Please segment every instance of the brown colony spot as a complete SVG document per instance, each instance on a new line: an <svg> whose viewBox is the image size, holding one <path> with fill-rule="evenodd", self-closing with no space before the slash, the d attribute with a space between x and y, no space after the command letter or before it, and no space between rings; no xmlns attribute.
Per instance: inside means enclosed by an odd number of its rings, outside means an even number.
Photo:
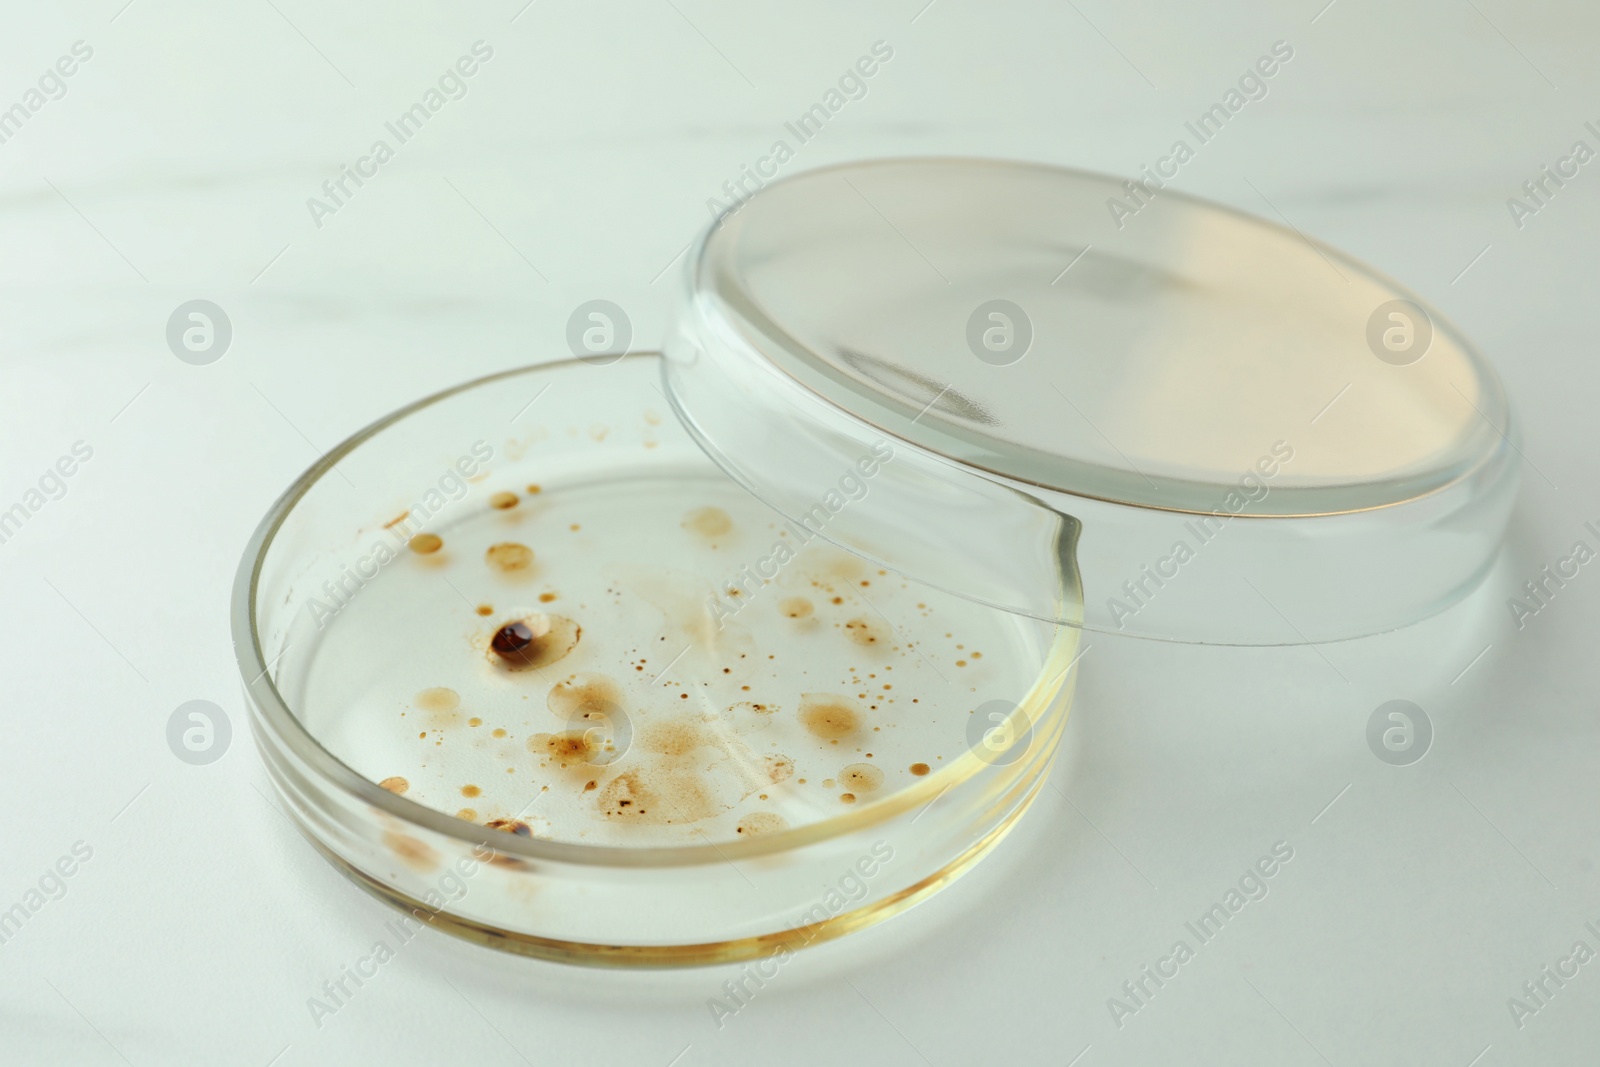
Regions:
<svg viewBox="0 0 1600 1067"><path fill-rule="evenodd" d="M398 795L406 793L409 788L409 783L406 778L399 776L391 776L383 780L379 783L380 787Z"/></svg>
<svg viewBox="0 0 1600 1067"><path fill-rule="evenodd" d="M482 790L479 786L472 784L462 785L460 791L462 795L471 798L481 795Z"/></svg>
<svg viewBox="0 0 1600 1067"><path fill-rule="evenodd" d="M641 781L637 772L627 772L612 780L600 793L598 800L599 811L608 817L624 817L632 819L645 819L650 817L652 808L659 806L659 799Z"/></svg>
<svg viewBox="0 0 1600 1067"><path fill-rule="evenodd" d="M806 729L817 737L830 740L835 740L851 735L859 729L862 719L862 714L850 699L841 695L829 693L803 693L801 697L799 716Z"/></svg>
<svg viewBox="0 0 1600 1067"><path fill-rule="evenodd" d="M541 603L550 603L557 599L556 593L546 592L540 594L539 599Z"/></svg>
<svg viewBox="0 0 1600 1067"><path fill-rule="evenodd" d="M694 509L686 514L682 523L683 527L709 539L727 534L732 528L732 520L726 512L719 508L709 506Z"/></svg>
<svg viewBox="0 0 1600 1067"><path fill-rule="evenodd" d="M779 603L779 610L787 617L793 619L802 619L812 616L814 609L812 604L808 599L801 597L791 597L783 600Z"/></svg>
<svg viewBox="0 0 1600 1067"><path fill-rule="evenodd" d="M856 802L856 797L853 793L845 792L840 795L841 802L848 804L852 804Z"/></svg>
<svg viewBox="0 0 1600 1067"><path fill-rule="evenodd" d="M909 769L914 776L924 776L928 774L930 770L929 764L918 762L912 764Z"/></svg>
<svg viewBox="0 0 1600 1067"><path fill-rule="evenodd" d="M499 818L486 822L487 828L493 829L525 837L533 837L532 832L528 824L520 820Z"/></svg>
<svg viewBox="0 0 1600 1067"><path fill-rule="evenodd" d="M490 546L485 553L485 559L491 567L505 574L514 574L526 571L531 567L534 559L534 552L525 545L515 542L502 542Z"/></svg>
<svg viewBox="0 0 1600 1067"><path fill-rule="evenodd" d="M864 647L874 647L887 644L887 634L880 623L860 616L846 622L844 627L847 636L855 643Z"/></svg>
<svg viewBox="0 0 1600 1067"><path fill-rule="evenodd" d="M433 533L420 533L410 538L408 544L411 550L419 554L431 554L437 552L443 545L442 539Z"/></svg>
<svg viewBox="0 0 1600 1067"><path fill-rule="evenodd" d="M608 818L617 818L648 824L682 824L696 822L713 816L724 810L708 792L704 782L692 771L667 767L658 763L647 769L629 771L613 779L598 791L596 798L597 811Z"/></svg>
<svg viewBox="0 0 1600 1067"><path fill-rule="evenodd" d="M494 610L491 604L479 604L476 609L477 614L481 616L487 616L492 615Z"/></svg>
<svg viewBox="0 0 1600 1067"><path fill-rule="evenodd" d="M860 763L847 766L840 772L839 779L843 786L855 792L870 792L880 787L884 778L883 771L871 764Z"/></svg>
<svg viewBox="0 0 1600 1067"><path fill-rule="evenodd" d="M499 628L490 641L490 659L509 670L522 670L542 668L563 658L575 648L581 637L581 626L572 620L558 615L534 614L507 623Z"/></svg>
<svg viewBox="0 0 1600 1067"><path fill-rule="evenodd" d="M508 491L503 491L492 494L488 502L491 507L500 510L507 510L517 506L519 499L516 494Z"/></svg>
<svg viewBox="0 0 1600 1067"><path fill-rule="evenodd" d="M596 729L563 731L559 733L538 733L528 737L527 746L532 753L554 760L563 768L575 765L585 766L590 764L606 743Z"/></svg>
<svg viewBox="0 0 1600 1067"><path fill-rule="evenodd" d="M794 761L787 756L770 754L763 757L765 768L770 782L776 784L786 780L794 774Z"/></svg>
<svg viewBox="0 0 1600 1067"><path fill-rule="evenodd" d="M622 693L620 687L609 678L598 674L576 674L558 682L551 687L546 699L547 706L551 712L570 722L576 719L592 720L598 724L620 716Z"/></svg>
<svg viewBox="0 0 1600 1067"><path fill-rule="evenodd" d="M669 756L683 756L708 742L705 730L696 722L684 720L649 723L641 733L640 742L643 749Z"/></svg>
<svg viewBox="0 0 1600 1067"><path fill-rule="evenodd" d="M415 699L415 704L418 708L429 711L442 712L452 711L460 706L460 698L458 693L452 689L445 687L432 687L420 691Z"/></svg>
<svg viewBox="0 0 1600 1067"><path fill-rule="evenodd" d="M753 836L780 832L789 828L787 820L782 816L775 813L765 812L756 812L745 816L737 825L736 832L742 835Z"/></svg>

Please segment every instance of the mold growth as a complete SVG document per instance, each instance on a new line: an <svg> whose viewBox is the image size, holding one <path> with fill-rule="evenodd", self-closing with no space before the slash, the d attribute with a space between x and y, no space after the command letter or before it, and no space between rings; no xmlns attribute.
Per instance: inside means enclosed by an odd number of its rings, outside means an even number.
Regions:
<svg viewBox="0 0 1600 1067"><path fill-rule="evenodd" d="M304 685L308 724L330 751L386 789L490 830L577 843L639 847L733 841L860 815L847 809L870 807L965 753L970 711L988 699L1025 690L1042 668L1045 651L1009 617L890 575L782 520L720 476L563 481L542 469L539 482L505 480L487 507L467 511L414 548L429 565L385 568L328 623ZM389 848L407 865L431 862L420 850L397 840Z"/></svg>

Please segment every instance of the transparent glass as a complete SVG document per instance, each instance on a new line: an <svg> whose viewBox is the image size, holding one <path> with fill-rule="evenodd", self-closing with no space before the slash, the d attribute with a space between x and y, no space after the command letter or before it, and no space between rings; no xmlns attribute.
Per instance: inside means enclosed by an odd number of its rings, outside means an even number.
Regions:
<svg viewBox="0 0 1600 1067"><path fill-rule="evenodd" d="M677 322L667 345L669 390L690 430L735 478L786 515L798 514L839 459L881 436L905 443L872 498L830 529L828 536L887 567L989 605L1095 630L1207 643L1286 644L1346 638L1398 627L1443 608L1477 583L1499 545L1516 487L1515 429L1501 384L1488 364L1441 315L1376 271L1295 231L1169 190L1056 167L982 160L904 158L828 167L777 181L723 217L692 253ZM1061 584L1082 589L1082 600L1055 596Z"/></svg>
<svg viewBox="0 0 1600 1067"><path fill-rule="evenodd" d="M896 912L941 887L994 845L1028 806L1052 764L1070 703L1077 631L930 589L837 548L821 533L875 495L900 446L880 438L842 463L806 520L786 521L728 478L672 416L660 386L661 360L654 355L548 364L470 382L397 411L335 448L277 501L249 545L235 586L234 635L257 745L289 813L314 846L358 884L423 921L502 949L585 963L682 964L767 955L836 936Z"/></svg>

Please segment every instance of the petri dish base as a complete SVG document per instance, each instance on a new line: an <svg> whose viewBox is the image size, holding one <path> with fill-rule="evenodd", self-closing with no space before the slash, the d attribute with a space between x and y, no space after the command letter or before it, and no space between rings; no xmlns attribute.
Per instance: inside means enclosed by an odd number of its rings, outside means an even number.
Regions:
<svg viewBox="0 0 1600 1067"><path fill-rule="evenodd" d="M432 396L356 434L293 485L261 525L241 568L236 595L236 640L258 746L293 818L319 850L367 890L439 928L498 948L582 963L683 964L768 955L856 929L924 898L994 846L1031 800L1051 762L1069 709L1077 631L981 605L880 569L821 536L830 516L870 491L874 454L841 472L837 492L808 523L784 519L723 474L677 422L659 390L660 358L634 355L609 365L574 360L495 376Z"/></svg>

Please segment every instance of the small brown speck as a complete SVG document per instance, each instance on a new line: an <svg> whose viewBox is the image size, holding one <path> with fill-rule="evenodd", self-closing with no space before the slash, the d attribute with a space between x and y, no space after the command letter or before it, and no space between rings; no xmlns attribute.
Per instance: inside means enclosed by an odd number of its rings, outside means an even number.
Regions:
<svg viewBox="0 0 1600 1067"><path fill-rule="evenodd" d="M461 795L471 798L481 795L481 788L476 785L469 784L461 787Z"/></svg>
<svg viewBox="0 0 1600 1067"><path fill-rule="evenodd" d="M493 508L500 510L506 510L516 507L520 500L514 493L507 491L494 493L489 499L489 505Z"/></svg>
<svg viewBox="0 0 1600 1067"><path fill-rule="evenodd" d="M397 795L406 793L409 788L409 783L406 778L399 776L391 776L383 780L379 783L380 787Z"/></svg>
<svg viewBox="0 0 1600 1067"><path fill-rule="evenodd" d="M928 774L930 770L929 764L918 762L912 764L909 769L911 774L915 776L924 776Z"/></svg>
<svg viewBox="0 0 1600 1067"><path fill-rule="evenodd" d="M855 803L857 797L852 793L847 792L841 794L839 799L844 803L849 804Z"/></svg>
<svg viewBox="0 0 1600 1067"><path fill-rule="evenodd" d="M547 592L540 594L539 599L541 603L549 603L555 601L557 597L556 593Z"/></svg>
<svg viewBox="0 0 1600 1067"><path fill-rule="evenodd" d="M421 533L412 537L408 543L411 550L419 554L432 554L441 549L443 545L442 539L433 533Z"/></svg>
<svg viewBox="0 0 1600 1067"><path fill-rule="evenodd" d="M479 604L476 609L477 614L481 616L488 616L492 615L494 610L491 604Z"/></svg>
<svg viewBox="0 0 1600 1067"><path fill-rule="evenodd" d="M526 492L531 495L537 494L542 491L541 486L537 484L530 484L526 486Z"/></svg>

